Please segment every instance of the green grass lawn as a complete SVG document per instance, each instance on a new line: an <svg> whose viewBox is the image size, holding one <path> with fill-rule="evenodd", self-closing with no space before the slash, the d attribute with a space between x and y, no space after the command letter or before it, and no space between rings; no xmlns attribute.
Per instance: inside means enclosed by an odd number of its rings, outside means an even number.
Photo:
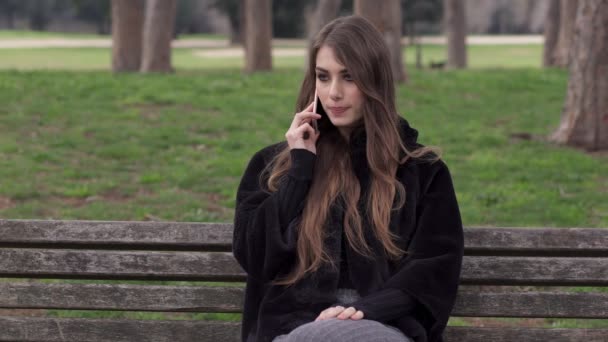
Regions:
<svg viewBox="0 0 608 342"><path fill-rule="evenodd" d="M238 70L182 72L172 75L113 75L107 72L28 72L6 71L0 73L0 181L0 216L6 218L113 219L141 220L150 215L166 220L191 221L231 221L236 186L249 157L265 145L281 140L289 123L301 76L301 70L284 68L275 72L245 76ZM465 224L507 226L608 226L608 164L605 157L593 156L577 150L554 146L543 140L558 124L567 77L561 70L522 69L485 69L481 70L437 72L411 70L411 83L398 88L398 107L420 132L421 143L441 146L453 173ZM534 140L516 140L512 134L531 133Z"/></svg>
<svg viewBox="0 0 608 342"><path fill-rule="evenodd" d="M290 123L302 73L300 58L280 58L276 72L242 75L240 58L206 60L195 57L189 49L174 50L174 60L178 73L170 75L114 75L106 71L109 63L109 49L53 50L1 50L0 64L21 63L20 69L39 69L42 59L53 64L50 68L82 70L0 70L0 179L0 218L80 219L113 220L232 221L235 191L243 171L251 155L264 146L282 140ZM398 87L398 109L420 133L421 143L440 146L453 175L464 224L468 226L505 226L608 227L608 157L550 144L544 138L558 125L567 79L565 71L539 69L540 47L472 47L470 57L472 69L464 71L437 71L409 69L411 83ZM608 326L604 321L546 320L544 326ZM425 59L441 58L443 51L440 47L425 47ZM84 316L81 312L51 311L56 316ZM135 317L157 318L156 314L126 314ZM453 319L451 325L470 324L469 320ZM533 139L518 139L521 133L529 134ZM237 320L235 315L211 316ZM410 49L406 61L414 61ZM206 318L212 317L192 315L187 317Z"/></svg>

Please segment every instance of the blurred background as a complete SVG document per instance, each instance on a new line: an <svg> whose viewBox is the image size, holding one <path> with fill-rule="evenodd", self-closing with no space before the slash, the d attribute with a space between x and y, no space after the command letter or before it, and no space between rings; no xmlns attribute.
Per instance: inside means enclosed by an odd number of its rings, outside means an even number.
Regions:
<svg viewBox="0 0 608 342"><path fill-rule="evenodd" d="M384 35L391 52L399 112L420 130L421 143L441 147L454 176L466 224L508 226L608 226L608 168L605 151L608 147L606 88L600 83L608 79L604 20L606 1L544 0L389 0L383 1L291 0L0 0L0 135L0 218L25 218L216 221L232 221L235 191L249 156L266 145L282 140L291 118L305 65L308 42L324 24L341 15L360 14L374 23Z"/></svg>
<svg viewBox="0 0 608 342"><path fill-rule="evenodd" d="M26 30L107 35L111 34L111 19L110 0L3 0L0 4L1 11L0 28L4 30ZM546 11L551 0L469 0L466 7L467 25L467 32L473 34L542 34ZM222 35L228 37L239 30L238 12L240 0L178 0L174 31L175 35L203 33ZM274 36L284 38L301 38L307 36L307 28L313 19L316 0L276 0L272 2L273 28ZM402 6L408 10L403 19L403 27L406 31L408 21L418 21L416 29L422 34L441 34L441 22L442 0L408 0L402 2ZM339 1L339 14L350 14L353 9L352 1Z"/></svg>
<svg viewBox="0 0 608 342"><path fill-rule="evenodd" d="M85 48L90 47L107 48L111 46L112 19L116 18L116 42L125 41L131 54L138 54L137 49L126 36L143 36L146 7L143 0L133 0L131 5L122 7L118 1L113 13L111 0L1 0L0 5L0 48ZM161 7L148 6L148 11L164 17L155 19L165 23L156 32L171 33L170 38L175 40L173 47L184 49L202 49L194 51L175 50L174 67L179 68L213 67L219 58L242 57L244 53L246 22L245 0L171 0L159 3ZM469 0L463 8L462 32L472 36L471 44L528 44L530 49L514 49L511 56L539 53L544 25L551 0L505 0L497 1ZM268 6L268 15L262 21L268 22L270 31L263 38L274 38L276 57L303 57L306 43L325 23L338 16L356 13L355 1L276 0L259 5L252 1L252 12L264 12ZM403 45L428 44L427 52L421 46L411 51L416 59L408 59L418 64L445 61L441 48L445 41L442 36L448 29L444 19L444 5L442 0L398 0L399 13L389 10L399 16L390 20L393 27L398 23ZM29 69L34 68L109 68L109 59L96 59L93 51L79 51L77 58L73 50L47 51L54 60L31 56L25 57L24 51L19 51L20 59L15 51L6 51L0 63L1 68ZM536 55L502 64L504 65L539 66L540 60ZM471 64L475 66L501 66L501 62L477 57L473 54ZM383 7L362 0L360 10L372 15ZM286 59L276 61L276 66L295 65L296 61L291 64ZM122 25L121 16L130 18ZM251 13L254 22L261 18ZM256 36L257 43L266 40ZM167 64L164 69L170 70L171 66ZM232 60L235 66L240 60ZM378 13L381 22L382 13ZM503 39L494 39L498 35Z"/></svg>

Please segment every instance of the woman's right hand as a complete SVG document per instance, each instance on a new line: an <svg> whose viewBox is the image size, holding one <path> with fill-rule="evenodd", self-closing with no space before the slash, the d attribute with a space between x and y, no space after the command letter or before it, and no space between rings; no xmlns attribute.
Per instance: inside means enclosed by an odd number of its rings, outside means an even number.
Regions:
<svg viewBox="0 0 608 342"><path fill-rule="evenodd" d="M309 105L309 106L299 113L296 113L289 129L285 135L290 149L306 149L316 154L316 142L320 134L314 130L311 124L313 120L317 120L321 118L322 115L312 112L314 102ZM305 135L309 138L304 139Z"/></svg>

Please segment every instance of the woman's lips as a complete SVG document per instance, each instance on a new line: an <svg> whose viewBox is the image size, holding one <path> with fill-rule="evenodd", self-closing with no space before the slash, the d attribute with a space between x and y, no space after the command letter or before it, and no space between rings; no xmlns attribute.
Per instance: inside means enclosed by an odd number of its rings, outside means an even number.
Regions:
<svg viewBox="0 0 608 342"><path fill-rule="evenodd" d="M341 114L346 111L349 107L329 107L329 108L332 113L333 114L337 114L335 115Z"/></svg>

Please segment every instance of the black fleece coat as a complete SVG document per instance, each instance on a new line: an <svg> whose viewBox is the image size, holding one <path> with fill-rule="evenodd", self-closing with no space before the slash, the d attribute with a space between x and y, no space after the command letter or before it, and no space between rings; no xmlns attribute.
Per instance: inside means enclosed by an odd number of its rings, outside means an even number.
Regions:
<svg viewBox="0 0 608 342"><path fill-rule="evenodd" d="M391 261L385 256L380 243L373 235L367 217L363 218L367 241L376 256L372 259L363 257L345 244L350 280L361 296L360 305L352 305L364 312L366 319L374 319L396 327L417 342L443 342L442 335L454 303L459 283L463 252L463 230L458 206L449 170L443 161L431 162L419 160L409 160L397 168L396 177L406 188L406 205L391 215L390 230L398 236L397 246L408 252L401 260ZM340 272L326 265L289 287L269 284L273 280L290 272L295 262L298 223L306 196L311 183L316 155L304 149L291 150L292 166L276 192L268 192L260 175L263 169L287 143L283 142L266 147L255 154L249 163L238 188L234 225L233 248L234 256L248 275L242 326L242 341L268 342L279 335L288 333L300 325L313 321L321 311L336 303L336 293ZM366 156L366 137L363 130L357 130L351 137L351 160L364 194L369 184L369 169ZM323 244L332 258L339 260L341 253L342 226L341 217L333 206L326 225L327 237ZM401 137L409 149L421 146L416 141L418 132L401 118ZM386 303L403 302L404 297L416 305L403 310L394 311L394 306L383 308ZM385 311L398 312L397 316L381 315ZM364 195L359 207L364 208Z"/></svg>

